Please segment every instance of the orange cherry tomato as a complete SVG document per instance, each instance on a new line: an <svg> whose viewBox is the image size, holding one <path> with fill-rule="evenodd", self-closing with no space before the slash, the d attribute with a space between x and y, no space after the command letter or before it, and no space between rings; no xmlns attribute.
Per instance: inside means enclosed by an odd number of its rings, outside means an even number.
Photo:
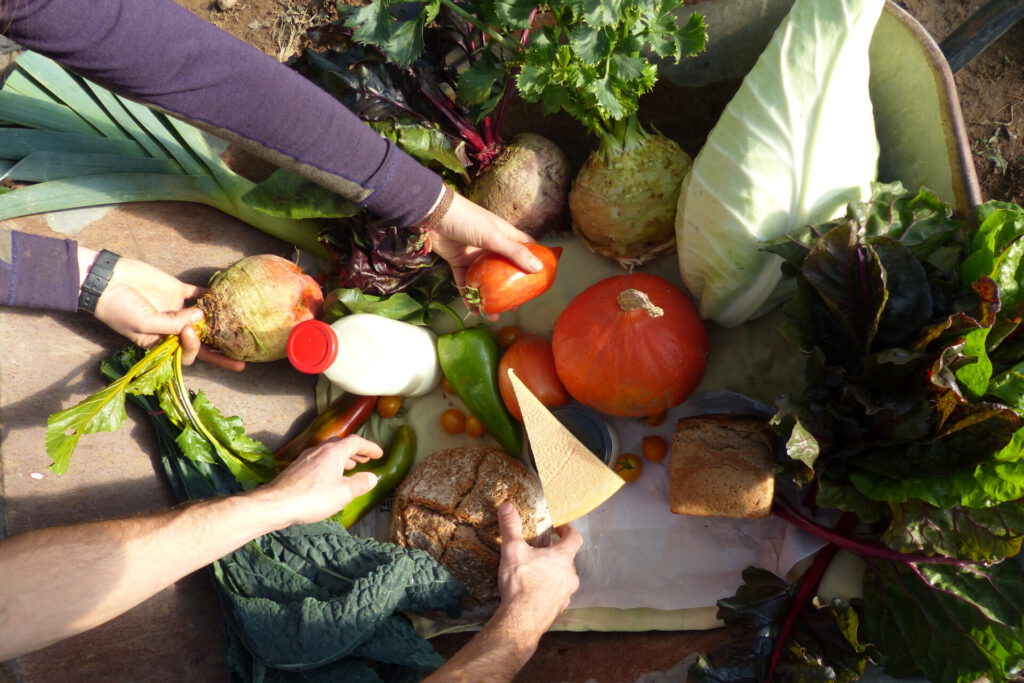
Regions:
<svg viewBox="0 0 1024 683"><path fill-rule="evenodd" d="M501 349L508 349L514 342L520 338L521 332L517 326L509 325L499 329L496 336L496 341Z"/></svg>
<svg viewBox="0 0 1024 683"><path fill-rule="evenodd" d="M377 405L377 411L380 416L384 418L391 418L396 416L401 408L403 402L401 397L395 396L384 396L379 398Z"/></svg>
<svg viewBox="0 0 1024 683"><path fill-rule="evenodd" d="M462 411L453 408L443 412L440 418L440 423L442 430L449 434L458 434L463 432L466 427L466 416Z"/></svg>
<svg viewBox="0 0 1024 683"><path fill-rule="evenodd" d="M643 418L647 425L652 426L659 426L664 423L667 416L667 411L663 411L655 415Z"/></svg>
<svg viewBox="0 0 1024 683"><path fill-rule="evenodd" d="M444 392L451 394L455 394L454 389L446 376L442 376L442 380L441 385Z"/></svg>
<svg viewBox="0 0 1024 683"><path fill-rule="evenodd" d="M640 475L643 469L643 462L637 455L630 453L625 453L618 457L613 466L614 471L627 483L635 481Z"/></svg>
<svg viewBox="0 0 1024 683"><path fill-rule="evenodd" d="M652 462L660 462L666 457L668 449L667 441L659 436L648 436L643 438L642 445L642 453L644 458Z"/></svg>
<svg viewBox="0 0 1024 683"><path fill-rule="evenodd" d="M550 341L542 337L531 335L523 335L503 354L499 362L498 371L499 390L506 407L517 420L522 421L522 416L508 372L509 368L513 370L517 376L542 404L549 408L566 404L569 400L569 396L557 373Z"/></svg>
<svg viewBox="0 0 1024 683"><path fill-rule="evenodd" d="M465 430L468 435L476 438L480 438L486 433L486 429L482 422L474 415L470 415L466 417L465 424Z"/></svg>

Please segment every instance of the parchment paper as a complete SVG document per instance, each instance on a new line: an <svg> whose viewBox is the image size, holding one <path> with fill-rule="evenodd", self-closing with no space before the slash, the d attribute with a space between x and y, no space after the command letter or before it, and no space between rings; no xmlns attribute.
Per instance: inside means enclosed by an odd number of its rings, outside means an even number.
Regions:
<svg viewBox="0 0 1024 683"><path fill-rule="evenodd" d="M644 471L636 481L626 485L603 505L573 524L587 540L576 561L582 585L571 600L571 608L608 607L672 610L711 606L717 599L733 595L742 582L741 571L752 564L783 576L799 561L822 547L822 542L775 518L748 520L679 515L669 512L667 459L660 463L644 462ZM636 420L619 418L609 420L619 435L620 451L640 454L641 438L656 432L670 442L677 418L715 412L771 413L768 408L731 392L714 392L697 395L673 409L661 427L656 429Z"/></svg>

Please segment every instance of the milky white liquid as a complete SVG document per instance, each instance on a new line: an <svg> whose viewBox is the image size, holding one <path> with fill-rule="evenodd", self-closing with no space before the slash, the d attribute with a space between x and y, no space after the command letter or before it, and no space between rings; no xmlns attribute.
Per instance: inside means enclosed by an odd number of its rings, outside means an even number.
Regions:
<svg viewBox="0 0 1024 683"><path fill-rule="evenodd" d="M437 386L441 378L436 349L436 337L431 331L423 327L371 314L353 314L340 319L331 325L338 339L338 352L336 360L323 374L332 382L348 392L369 396L413 396L425 394Z"/></svg>

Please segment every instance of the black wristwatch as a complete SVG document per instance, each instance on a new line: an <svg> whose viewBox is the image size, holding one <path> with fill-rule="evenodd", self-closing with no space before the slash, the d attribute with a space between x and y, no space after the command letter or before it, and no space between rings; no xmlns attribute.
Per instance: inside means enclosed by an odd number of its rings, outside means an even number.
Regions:
<svg viewBox="0 0 1024 683"><path fill-rule="evenodd" d="M121 256L107 250L102 250L91 267L82 285L80 295L78 299L78 310L94 313L98 300L110 281L115 265Z"/></svg>

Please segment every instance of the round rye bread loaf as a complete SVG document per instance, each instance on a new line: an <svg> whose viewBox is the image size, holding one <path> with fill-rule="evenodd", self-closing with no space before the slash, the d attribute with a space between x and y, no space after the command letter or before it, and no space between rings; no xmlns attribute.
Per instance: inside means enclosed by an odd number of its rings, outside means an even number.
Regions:
<svg viewBox="0 0 1024 683"><path fill-rule="evenodd" d="M396 491L392 509L390 536L392 541L402 546L424 550L450 570L468 589L459 621L468 623L485 619L493 613L499 602L497 579L501 540L496 511L498 505L506 501L515 505L523 521L523 536L532 545L547 545L551 532L551 522L539 479L522 462L507 455L501 450L484 447L459 447L436 452L429 456L406 477Z"/></svg>

